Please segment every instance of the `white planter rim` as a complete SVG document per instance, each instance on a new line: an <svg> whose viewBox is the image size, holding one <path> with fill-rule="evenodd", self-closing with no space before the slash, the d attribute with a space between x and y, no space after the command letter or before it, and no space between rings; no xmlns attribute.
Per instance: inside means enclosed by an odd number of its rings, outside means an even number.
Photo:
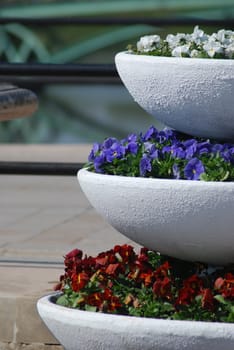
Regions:
<svg viewBox="0 0 234 350"><path fill-rule="evenodd" d="M224 66L234 66L234 59L225 59L205 58L201 58L179 57L157 56L156 56L144 54L139 54L131 53L127 51L121 51L123 52L118 52L115 57L118 58L134 61L140 61L148 63L157 61L161 62L162 61L166 63L176 63L189 65L190 64L204 65L208 64L211 65L213 64L217 66L217 65Z"/></svg>
<svg viewBox="0 0 234 350"><path fill-rule="evenodd" d="M226 323L213 322L168 320L129 316L99 313L72 309L54 304L51 300L54 295L53 293L38 300L37 307L40 316L52 333L67 350L108 349L121 350L125 349L138 350L146 349L175 350L179 349L204 350L210 349L219 350L223 348L226 350L232 350L234 342L234 324Z"/></svg>
<svg viewBox="0 0 234 350"><path fill-rule="evenodd" d="M188 186L194 188L200 188L204 187L209 188L216 188L221 190L227 188L234 188L234 181L223 182L221 181L209 181L191 180L175 179L157 178L135 177L116 175L103 174L94 172L88 170L88 168L83 168L78 171L77 175L79 180L79 176L84 176L87 178L95 178L98 182L98 179L102 180L104 176L106 181L110 183L114 180L112 179L118 177L121 181L121 186L126 183L126 186L132 186L134 187L144 185L144 187L147 182L149 186L155 183L160 184L163 186L170 186L172 185L176 187L177 185L179 186L183 185L184 186Z"/></svg>
<svg viewBox="0 0 234 350"><path fill-rule="evenodd" d="M165 333L170 333L171 335L172 330L168 329L168 325L174 324L173 329L183 329L183 333L186 334L187 327L191 332L191 324L195 334L199 331L203 333L207 329L209 329L211 335L213 331L229 328L234 332L234 323L217 322L203 321L171 320L152 318L140 317L116 314L110 314L98 312L84 311L85 310L74 309L59 305L55 304L53 300L57 297L63 293L57 292L41 297L37 302L37 307L39 311L44 308L48 308L53 309L56 313L60 313L65 319L67 315L73 319L75 319L79 313L79 319L83 318L87 321L97 324L98 329L102 323L103 328L107 328L112 329L112 320L115 319L120 327L124 329L127 328L130 333L132 328L132 332L136 332L132 327L135 321L138 325L141 319L143 324L144 321L144 326L148 329L150 328L155 331L159 325L162 331L162 326Z"/></svg>

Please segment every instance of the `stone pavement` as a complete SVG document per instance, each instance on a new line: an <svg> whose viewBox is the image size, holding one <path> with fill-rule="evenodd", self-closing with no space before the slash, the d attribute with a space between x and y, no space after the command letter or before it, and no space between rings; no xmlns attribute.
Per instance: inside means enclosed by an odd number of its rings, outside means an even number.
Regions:
<svg viewBox="0 0 234 350"><path fill-rule="evenodd" d="M42 323L36 311L36 302L39 297L51 292L55 283L63 272L63 256L69 251L75 248L81 249L89 255L111 248L116 244L133 243L120 234L104 221L91 206L81 191L76 177L68 176L40 176L0 175L0 299L0 350L58 350L62 348ZM14 146L0 145L0 160L33 161L85 162L91 145L85 146L48 146Z"/></svg>

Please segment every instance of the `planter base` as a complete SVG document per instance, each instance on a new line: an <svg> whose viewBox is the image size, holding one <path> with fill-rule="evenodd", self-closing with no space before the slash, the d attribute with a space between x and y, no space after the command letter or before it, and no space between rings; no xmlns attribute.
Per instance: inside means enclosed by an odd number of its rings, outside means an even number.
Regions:
<svg viewBox="0 0 234 350"><path fill-rule="evenodd" d="M182 321L174 321L106 314L70 309L54 304L56 293L40 299L37 304L38 311L42 319L53 334L64 347L67 350L102 350L106 349L119 350L186 350L218 350L222 349L229 350L234 350L234 324L204 322Z"/></svg>

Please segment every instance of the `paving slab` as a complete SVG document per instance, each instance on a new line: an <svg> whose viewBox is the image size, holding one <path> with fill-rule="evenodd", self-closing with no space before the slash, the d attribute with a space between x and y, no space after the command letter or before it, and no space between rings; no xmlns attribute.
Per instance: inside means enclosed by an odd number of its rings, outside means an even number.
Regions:
<svg viewBox="0 0 234 350"><path fill-rule="evenodd" d="M90 144L29 144L31 145L23 144L0 144L0 161L20 161L55 162L79 162L84 163L87 161L89 152L90 152L92 145Z"/></svg>
<svg viewBox="0 0 234 350"><path fill-rule="evenodd" d="M87 255L94 255L111 248L116 244L130 243L137 246L110 226L92 207L80 189L76 176L42 176L0 175L0 294L0 350L58 350L62 349L54 338L43 324L36 311L36 303L39 297L51 292L59 277L63 272L63 258L66 253L75 248L82 249ZM0 146L0 160L6 160L5 152L9 152L9 158L13 160L32 161L53 161L56 151L61 154L55 161L72 161L77 158L77 162L83 161L89 152L90 146L54 147L23 146L18 154L17 146ZM82 154L80 159L77 154ZM14 147L16 152L14 156Z"/></svg>

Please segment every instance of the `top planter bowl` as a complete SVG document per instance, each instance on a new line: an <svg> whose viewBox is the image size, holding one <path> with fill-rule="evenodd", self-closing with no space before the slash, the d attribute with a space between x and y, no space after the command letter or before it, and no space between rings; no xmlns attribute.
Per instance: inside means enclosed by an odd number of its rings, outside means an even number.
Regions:
<svg viewBox="0 0 234 350"><path fill-rule="evenodd" d="M230 59L215 59L187 58L152 56L131 54L127 52L121 52L116 55L115 60L118 72L123 82L137 103L149 113L163 123L181 132L196 136L227 140L234 140L234 60Z"/></svg>

